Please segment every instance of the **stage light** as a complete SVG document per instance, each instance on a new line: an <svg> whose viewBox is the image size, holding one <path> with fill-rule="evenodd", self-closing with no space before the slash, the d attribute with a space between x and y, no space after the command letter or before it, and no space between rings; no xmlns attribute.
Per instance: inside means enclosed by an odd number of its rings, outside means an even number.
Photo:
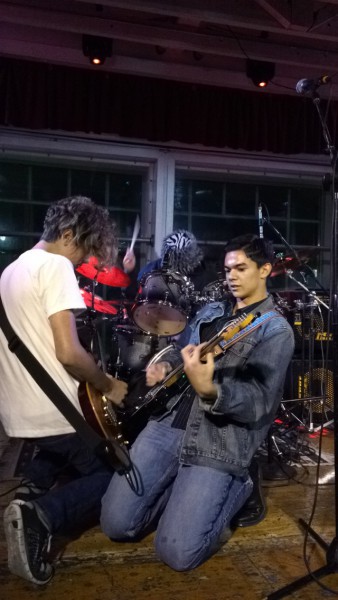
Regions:
<svg viewBox="0 0 338 600"><path fill-rule="evenodd" d="M275 74L275 63L267 62L263 61L259 61L248 59L246 65L246 73L247 77L251 79L255 86L263 88L267 86Z"/></svg>
<svg viewBox="0 0 338 600"><path fill-rule="evenodd" d="M112 40L109 38L105 38L96 36L86 35L82 35L82 48L84 56L88 57L91 64L99 66L99 65L103 65L106 59L107 58L112 56Z"/></svg>

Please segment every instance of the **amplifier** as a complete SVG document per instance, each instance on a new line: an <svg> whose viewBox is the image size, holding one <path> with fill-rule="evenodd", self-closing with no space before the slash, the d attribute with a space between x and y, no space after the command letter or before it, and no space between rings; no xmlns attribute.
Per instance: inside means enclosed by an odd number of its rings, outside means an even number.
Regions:
<svg viewBox="0 0 338 600"><path fill-rule="evenodd" d="M312 361L311 369L308 361L293 359L290 363L286 377L284 389L284 399L297 399L311 397L321 397L326 393L324 411L331 418L334 408L334 394L333 371L333 361L329 359L327 369L323 366L323 362L318 360ZM312 409L314 413L322 413L322 405L319 400L311 402Z"/></svg>

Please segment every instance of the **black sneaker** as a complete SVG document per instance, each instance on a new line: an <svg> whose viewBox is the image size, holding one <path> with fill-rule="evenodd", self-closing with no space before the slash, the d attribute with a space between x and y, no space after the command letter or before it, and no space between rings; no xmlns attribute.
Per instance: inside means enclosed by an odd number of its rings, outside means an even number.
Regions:
<svg viewBox="0 0 338 600"><path fill-rule="evenodd" d="M44 560L44 555L48 552L51 536L47 528L39 517L34 506L15 500L9 504L4 513L4 525L8 551L8 565L11 572L33 583L40 585L46 584L52 577L54 572L52 566Z"/></svg>
<svg viewBox="0 0 338 600"><path fill-rule="evenodd" d="M20 485L16 490L14 500L20 500L26 502L33 501L47 493L49 491L47 488L43 488L36 486L33 482L29 480L23 479Z"/></svg>

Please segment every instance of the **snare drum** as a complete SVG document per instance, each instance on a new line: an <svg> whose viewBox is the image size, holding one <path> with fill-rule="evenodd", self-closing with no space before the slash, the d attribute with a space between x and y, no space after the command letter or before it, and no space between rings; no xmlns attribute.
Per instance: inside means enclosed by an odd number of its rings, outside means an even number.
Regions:
<svg viewBox="0 0 338 600"><path fill-rule="evenodd" d="M176 335L183 331L186 325L190 308L190 298L193 285L187 277L175 272L163 271L154 271L145 275L140 282L140 288L136 298L135 303L132 307L131 312L132 319L140 329L149 334L154 334L158 336L171 336Z"/></svg>

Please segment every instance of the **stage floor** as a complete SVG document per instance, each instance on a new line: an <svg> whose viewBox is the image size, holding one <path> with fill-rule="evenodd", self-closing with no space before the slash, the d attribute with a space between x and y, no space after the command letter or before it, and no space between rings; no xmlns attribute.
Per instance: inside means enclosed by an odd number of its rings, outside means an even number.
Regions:
<svg viewBox="0 0 338 600"><path fill-rule="evenodd" d="M298 522L299 517L307 521L311 513L315 491L316 467L311 464L299 464L296 460L292 480L263 480L268 509L266 518L257 526L236 530L233 536L220 552L200 567L189 573L177 573L159 562L154 553L151 535L140 543L111 543L96 526L74 540L56 540L57 547L63 548L56 563L56 575L46 587L40 588L13 576L7 570L5 545L3 531L0 537L0 575L1 597L5 600L76 600L228 600L262 600L274 591L307 573L303 558L304 533ZM335 535L335 496L333 459L333 431L327 431L322 443L327 461L320 468L318 499L313 528L326 542L331 542ZM307 600L316 600L332 596L313 582L287 597ZM311 568L315 569L327 563L324 551L309 536L307 547ZM338 591L338 575L334 574L319 580L324 584ZM0 481L0 493L3 494L17 483L17 478ZM12 492L0 498L1 515L8 502L13 496ZM312 446L318 445L318 436L303 434Z"/></svg>

